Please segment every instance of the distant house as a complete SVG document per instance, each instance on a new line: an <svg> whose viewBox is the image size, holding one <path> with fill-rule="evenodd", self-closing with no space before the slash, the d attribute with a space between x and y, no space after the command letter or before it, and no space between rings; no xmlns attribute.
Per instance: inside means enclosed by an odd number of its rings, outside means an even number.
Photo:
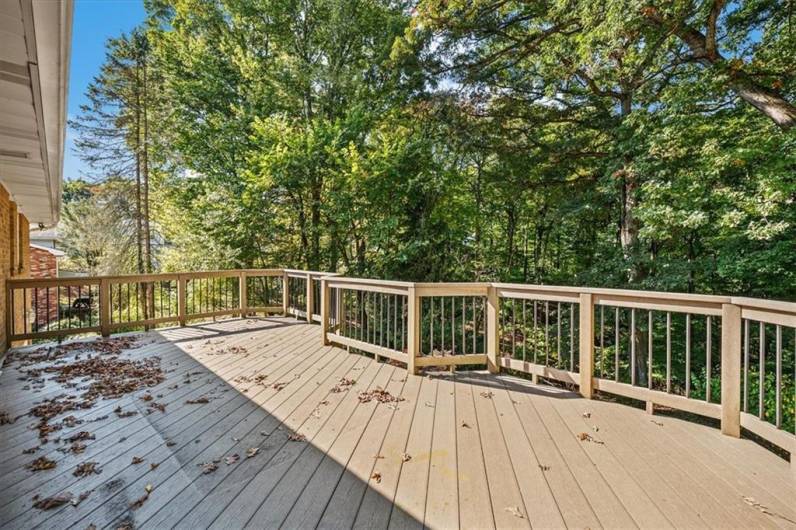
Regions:
<svg viewBox="0 0 796 530"><path fill-rule="evenodd" d="M31 229L29 238L31 246L37 245L41 247L45 247L53 249L57 249L59 245L58 244L60 237L57 228L51 228L49 229Z"/></svg>
<svg viewBox="0 0 796 530"><path fill-rule="evenodd" d="M64 252L55 248L31 243L29 247L30 263L30 278L57 278L59 274L59 268L58 259L64 256ZM31 301L32 308L35 313L35 322L50 322L58 319L59 292L55 289L35 289Z"/></svg>

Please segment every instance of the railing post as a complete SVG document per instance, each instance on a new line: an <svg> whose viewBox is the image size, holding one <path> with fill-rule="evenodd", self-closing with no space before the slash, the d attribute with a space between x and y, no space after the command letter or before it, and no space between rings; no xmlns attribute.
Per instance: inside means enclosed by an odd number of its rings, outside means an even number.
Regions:
<svg viewBox="0 0 796 530"><path fill-rule="evenodd" d="M594 312L593 295L589 293L581 293L579 303L579 356L580 392L582 396L588 399L592 398L593 388L594 344Z"/></svg>
<svg viewBox="0 0 796 530"><path fill-rule="evenodd" d="M306 303L306 319L308 323L312 323L312 308L314 304L314 292L312 284L312 277L310 273L307 273L306 278L306 295L305 299Z"/></svg>
<svg viewBox="0 0 796 530"><path fill-rule="evenodd" d="M100 279L99 292L100 299L99 301L101 334L104 338L110 336L110 319L111 315L110 298L110 282L105 278Z"/></svg>
<svg viewBox="0 0 796 530"><path fill-rule="evenodd" d="M320 301L321 305L320 309L321 325L322 342L324 346L330 344L327 335L330 325L330 307L331 309L330 299L331 291L328 285L328 281L324 278L321 278L321 299Z"/></svg>
<svg viewBox="0 0 796 530"><path fill-rule="evenodd" d="M240 317L245 318L248 312L247 285L247 274L245 271L241 271L239 277L239 297Z"/></svg>
<svg viewBox="0 0 796 530"><path fill-rule="evenodd" d="M411 374L416 374L417 370L415 362L420 353L420 335L421 331L420 312L420 298L417 294L415 287L408 287L407 308L408 313L407 318L408 325L407 334L407 352L408 356L407 371Z"/></svg>
<svg viewBox="0 0 796 530"><path fill-rule="evenodd" d="M289 298L289 277L287 271L283 271L282 279L283 283L283 291L282 310L283 316L288 316Z"/></svg>
<svg viewBox="0 0 796 530"><path fill-rule="evenodd" d="M721 362L721 430L723 434L735 437L740 437L740 411L741 389L741 332L742 320L740 307L733 304L722 304L722 313Z"/></svg>
<svg viewBox="0 0 796 530"><path fill-rule="evenodd" d="M498 362L499 350L499 298L496 287L490 285L488 289L487 302L487 342L486 346L487 362L488 369L490 373L499 373L499 366Z"/></svg>
<svg viewBox="0 0 796 530"><path fill-rule="evenodd" d="M6 339L5 350L11 348L12 344L11 338L14 333L14 318L13 297L12 293L14 288L6 281L6 294L5 292L6 300Z"/></svg>
<svg viewBox="0 0 796 530"><path fill-rule="evenodd" d="M178 313L179 325L184 327L187 322L187 278L180 274L178 277L177 294L178 292Z"/></svg>

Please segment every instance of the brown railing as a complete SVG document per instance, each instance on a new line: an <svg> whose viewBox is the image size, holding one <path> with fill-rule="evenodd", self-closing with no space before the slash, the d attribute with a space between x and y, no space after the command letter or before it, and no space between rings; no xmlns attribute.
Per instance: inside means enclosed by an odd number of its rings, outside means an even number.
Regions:
<svg viewBox="0 0 796 530"><path fill-rule="evenodd" d="M644 401L649 411L659 405L721 420L722 432L738 437L741 426L792 453L796 452L794 381L796 377L796 303L721 296L497 283L418 283L349 278L330 273L284 269L266 269L61 279L14 279L7 282L7 307L24 307L24 311L7 311L8 341L49 338L86 333L108 333L167 323L181 323L224 315L287 314L321 324L324 341L404 363L413 374L422 367L485 366L494 373L504 369L577 386L584 397L591 397L594 390Z"/></svg>

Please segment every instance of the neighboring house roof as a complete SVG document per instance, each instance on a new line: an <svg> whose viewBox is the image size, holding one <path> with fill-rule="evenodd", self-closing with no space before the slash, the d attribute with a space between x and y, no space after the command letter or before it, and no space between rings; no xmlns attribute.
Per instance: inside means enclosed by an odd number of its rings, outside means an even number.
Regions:
<svg viewBox="0 0 796 530"><path fill-rule="evenodd" d="M32 225L40 223L51 225L57 222L60 214L67 103L68 76L71 47L73 0L16 0L12 1L0 1L0 181Z"/></svg>
<svg viewBox="0 0 796 530"><path fill-rule="evenodd" d="M30 244L31 248L47 252L51 254L56 257L61 257L66 255L65 252L52 248L44 246L34 244Z"/></svg>
<svg viewBox="0 0 796 530"><path fill-rule="evenodd" d="M43 230L37 229L31 229L29 235L31 241L37 240L41 240L56 241L60 239L60 235L57 228L52 228Z"/></svg>

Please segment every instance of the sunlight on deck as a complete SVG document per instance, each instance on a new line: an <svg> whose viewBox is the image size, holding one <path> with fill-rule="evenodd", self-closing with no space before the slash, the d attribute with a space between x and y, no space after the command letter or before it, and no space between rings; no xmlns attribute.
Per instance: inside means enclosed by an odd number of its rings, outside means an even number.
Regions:
<svg viewBox="0 0 796 530"><path fill-rule="evenodd" d="M57 380L46 369L89 357L77 349L61 358L24 366L25 353L15 350L0 376L1 408L10 423L0 425L0 487L6 493L0 503L0 525L7 528L124 527L384 528L391 527L473 528L536 527L796 527L796 489L789 464L751 441L722 436L717 429L667 417L651 416L625 405L581 398L575 393L511 377L464 371L412 377L401 367L321 344L320 328L287 317L223 321L138 335L138 347L124 351L120 358L138 360L158 356L163 382L52 417L48 443L40 442L37 418L25 415L43 399L83 394L89 381ZM28 464L42 457L55 466L32 472ZM57 506L40 510L45 499ZM91 353L111 358L114 353Z"/></svg>

